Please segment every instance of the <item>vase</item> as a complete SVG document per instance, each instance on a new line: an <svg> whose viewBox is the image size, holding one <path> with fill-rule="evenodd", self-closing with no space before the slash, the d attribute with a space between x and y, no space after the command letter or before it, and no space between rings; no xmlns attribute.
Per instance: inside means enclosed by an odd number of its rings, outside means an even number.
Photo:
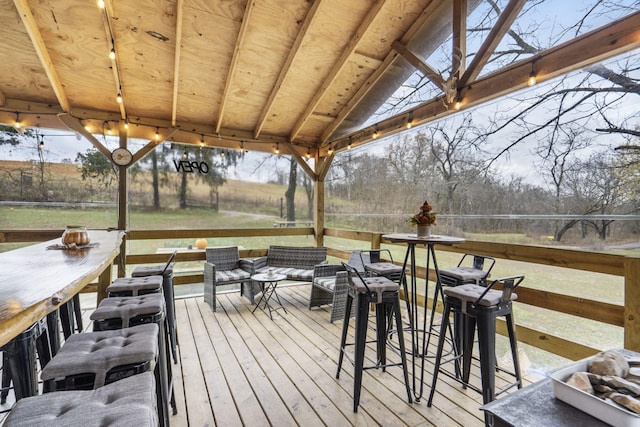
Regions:
<svg viewBox="0 0 640 427"><path fill-rule="evenodd" d="M417 225L417 237L430 237L431 235L431 230L429 225Z"/></svg>

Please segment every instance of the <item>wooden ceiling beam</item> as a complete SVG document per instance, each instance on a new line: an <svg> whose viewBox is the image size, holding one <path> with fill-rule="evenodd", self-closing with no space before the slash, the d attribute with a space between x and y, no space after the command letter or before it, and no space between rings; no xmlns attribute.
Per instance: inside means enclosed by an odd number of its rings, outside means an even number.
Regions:
<svg viewBox="0 0 640 427"><path fill-rule="evenodd" d="M299 133L339 74L347 64L352 54L354 54L358 45L369 29L385 5L387 0L378 0L373 4L360 24L353 37L351 37L335 64L331 68L328 75L324 79L322 83L308 104L300 117L293 127L289 139L291 141L295 140Z"/></svg>
<svg viewBox="0 0 640 427"><path fill-rule="evenodd" d="M446 89L446 82L440 73L426 63L420 58L412 52L404 45L396 40L392 45L393 49L410 63L426 77L430 80L439 88L444 92Z"/></svg>
<svg viewBox="0 0 640 427"><path fill-rule="evenodd" d="M167 133L163 135L157 140L154 139L149 141L148 143L133 154L132 163L130 164L134 164L143 158L156 147L173 136L179 129L174 127L175 128L169 128Z"/></svg>
<svg viewBox="0 0 640 427"><path fill-rule="evenodd" d="M250 21L252 12L256 1L249 0L247 1L239 33L236 42L224 89L220 101L220 105L215 125L216 127L216 133L220 133L224 116L226 106L233 81L237 72L237 67L240 54L246 36Z"/></svg>
<svg viewBox="0 0 640 427"><path fill-rule="evenodd" d="M171 120L172 126L176 126L177 115L178 95L180 76L180 65L183 21L183 16L184 0L177 0L176 9L176 36L174 60L173 90L172 97Z"/></svg>
<svg viewBox="0 0 640 427"><path fill-rule="evenodd" d="M380 65L358 89L354 95L344 106L337 116L336 120L325 128L320 138L321 144L326 144L329 138L367 94L371 88L375 86L375 84L386 72L398 55L395 50L391 50L384 59ZM401 38L399 42L406 46L420 30L429 19L431 19L435 11L442 5L443 1L434 1L430 2Z"/></svg>
<svg viewBox="0 0 640 427"><path fill-rule="evenodd" d="M527 0L510 0L500 15L481 46L474 56L469 65L458 82L461 87L476 79L505 35L510 29L522 8Z"/></svg>
<svg viewBox="0 0 640 427"><path fill-rule="evenodd" d="M70 112L71 107L62 84L57 73L34 17L28 4L27 0L14 0L14 4L20 16L42 65L59 103L64 112Z"/></svg>
<svg viewBox="0 0 640 427"><path fill-rule="evenodd" d="M355 94L345 105L339 113L336 119L328 126L324 130L320 138L321 145L326 144L332 133L343 123L346 118L362 100L379 79L383 77L390 66L399 54L393 49L385 58L381 66L374 71L370 77L366 80L364 84L359 87Z"/></svg>
<svg viewBox="0 0 640 427"><path fill-rule="evenodd" d="M293 145L289 143L284 144L289 154L293 156L299 165L312 180L315 181L317 180L317 175L315 171L309 166L307 162L304 158Z"/></svg>
<svg viewBox="0 0 640 427"><path fill-rule="evenodd" d="M315 0L312 4L305 17L305 19L300 29L284 63L281 69L267 101L258 119L254 132L254 138L258 138L267 119L283 84L288 74L304 40L312 22L320 6L321 0Z"/></svg>
<svg viewBox="0 0 640 427"><path fill-rule="evenodd" d="M121 102L118 103L121 118L127 120L127 115L125 107L125 97L117 58L118 56L118 50L116 46L115 36L111 22L111 18L113 15L113 7L112 0L104 0L104 9L99 9L103 23L107 47L107 53L113 49L115 53L114 57L110 57L111 65L116 92L116 97L120 95Z"/></svg>
<svg viewBox="0 0 640 427"><path fill-rule="evenodd" d="M452 59L451 78L457 81L464 72L466 67L466 48L467 16L468 12L467 7L467 0L454 0L453 4L452 35L453 33L452 48Z"/></svg>
<svg viewBox="0 0 640 427"><path fill-rule="evenodd" d="M478 105L526 87L531 69L531 64L535 61L538 82L542 82L577 70L612 57L640 48L640 11L634 13L533 56L492 73L461 88L462 108ZM331 142L332 150L345 150L350 143L354 146L365 144L373 139L371 129L376 128L382 137L398 132L405 128L409 116L415 125L423 124L457 112L449 108L443 101L443 97L437 97L403 113L379 122L357 132L345 136ZM321 156L329 151L326 146L320 153Z"/></svg>
<svg viewBox="0 0 640 427"><path fill-rule="evenodd" d="M57 117L68 129L74 132L83 136L99 151L108 159L111 159L111 151L106 147L90 133L86 130L82 123L78 119L67 113L60 113Z"/></svg>

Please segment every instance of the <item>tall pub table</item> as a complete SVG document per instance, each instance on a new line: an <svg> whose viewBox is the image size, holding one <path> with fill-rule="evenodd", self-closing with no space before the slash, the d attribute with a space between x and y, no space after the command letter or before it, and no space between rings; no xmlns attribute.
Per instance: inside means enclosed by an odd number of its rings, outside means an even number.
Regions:
<svg viewBox="0 0 640 427"><path fill-rule="evenodd" d="M78 293L91 282L98 278L99 288L106 288L111 282L111 265L120 252L120 245L124 236L123 231L88 230L91 240L90 247L73 250L47 249L61 243L60 238L5 252L0 254L0 346L3 346L38 321L54 311Z"/></svg>
<svg viewBox="0 0 640 427"><path fill-rule="evenodd" d="M456 244L464 243L464 238L440 235L433 235L426 237L419 237L415 234L394 233L383 235L382 239L394 243L407 243L407 250L404 258L402 275L400 281L404 289L409 324L408 328L411 336L411 345L410 350L412 358L412 387L415 402L420 402L424 389L424 366L430 341L434 315L439 295L443 298L442 288L434 245L445 245L450 246ZM433 301L430 315L428 315L427 299L429 291L428 277L425 282L424 289L425 302L422 308L422 316L420 316L420 306L418 302L418 288L416 272L417 272L415 251L416 245L425 245L427 249L426 264L427 277L432 262L436 277ZM406 281L407 267L410 263L410 281ZM430 320L427 327L427 316Z"/></svg>

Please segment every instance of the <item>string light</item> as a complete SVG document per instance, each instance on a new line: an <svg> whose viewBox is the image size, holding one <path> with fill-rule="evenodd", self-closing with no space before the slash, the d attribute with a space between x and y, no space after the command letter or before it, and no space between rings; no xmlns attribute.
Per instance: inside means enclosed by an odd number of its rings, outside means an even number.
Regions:
<svg viewBox="0 0 640 427"><path fill-rule="evenodd" d="M537 74L535 71L535 61L532 61L531 66L531 70L527 83L528 86L530 87L536 84L537 82Z"/></svg>
<svg viewBox="0 0 640 427"><path fill-rule="evenodd" d="M310 157L310 148L308 148L306 154L307 159L311 158Z"/></svg>
<svg viewBox="0 0 640 427"><path fill-rule="evenodd" d="M98 0L97 3L97 4L100 9L104 9L105 8L105 4L104 0Z"/></svg>
<svg viewBox="0 0 640 427"><path fill-rule="evenodd" d="M45 145L44 142L44 137L43 135L39 135L40 141L38 147L38 148L40 151L44 150Z"/></svg>
<svg viewBox="0 0 640 427"><path fill-rule="evenodd" d="M17 130L21 129L22 125L19 117L19 113L17 111L16 114L16 119L15 126L16 130Z"/></svg>
<svg viewBox="0 0 640 427"><path fill-rule="evenodd" d="M328 154L331 155L333 152L333 148L331 145L328 150Z"/></svg>
<svg viewBox="0 0 640 427"><path fill-rule="evenodd" d="M201 134L200 146L201 148L205 146L205 138L203 134Z"/></svg>
<svg viewBox="0 0 640 427"><path fill-rule="evenodd" d="M454 109L456 110L460 110L462 105L461 100L461 98L457 98L457 99L454 105Z"/></svg>
<svg viewBox="0 0 640 427"><path fill-rule="evenodd" d="M115 60L116 57L115 50L112 48L109 53L109 59L114 60Z"/></svg>
<svg viewBox="0 0 640 427"><path fill-rule="evenodd" d="M278 154L280 153L279 147L279 143L276 143L275 153Z"/></svg>
<svg viewBox="0 0 640 427"><path fill-rule="evenodd" d="M116 99L119 104L121 104L123 101L121 93L118 93L117 95L117 99Z"/></svg>
<svg viewBox="0 0 640 427"><path fill-rule="evenodd" d="M127 118L124 125L124 128L128 130L129 126L129 122Z"/></svg>
<svg viewBox="0 0 640 427"><path fill-rule="evenodd" d="M406 128L410 130L413 124L413 118L411 113L409 113L408 119L406 124Z"/></svg>
<svg viewBox="0 0 640 427"><path fill-rule="evenodd" d="M159 141L159 128L156 128L155 139L157 141Z"/></svg>
<svg viewBox="0 0 640 427"><path fill-rule="evenodd" d="M185 149L182 156L185 161L188 157L188 154L186 149Z"/></svg>

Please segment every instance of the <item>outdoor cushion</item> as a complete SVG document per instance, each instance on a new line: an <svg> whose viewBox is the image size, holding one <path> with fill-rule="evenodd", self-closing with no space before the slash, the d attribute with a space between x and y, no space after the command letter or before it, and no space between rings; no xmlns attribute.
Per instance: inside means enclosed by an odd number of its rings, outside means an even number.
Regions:
<svg viewBox="0 0 640 427"><path fill-rule="evenodd" d="M256 271L259 273L267 273L272 268L275 274L282 274L287 276L287 279L291 280L312 281L313 277L313 269L305 269L285 267L264 267Z"/></svg>
<svg viewBox="0 0 640 427"><path fill-rule="evenodd" d="M365 264L365 270L376 274L380 276L385 276L393 274L397 274L402 273L402 267L391 263L382 262L375 263Z"/></svg>
<svg viewBox="0 0 640 427"><path fill-rule="evenodd" d="M217 284L223 284L226 282L236 282L251 278L251 274L245 270L238 268L230 270L216 270L216 280Z"/></svg>
<svg viewBox="0 0 640 427"><path fill-rule="evenodd" d="M164 311L164 298L162 294L157 293L138 296L120 297L111 297L102 300L99 305L93 312L90 317L91 320L95 320L122 319L122 327L128 327L131 318L138 316L156 314Z"/></svg>
<svg viewBox="0 0 640 427"><path fill-rule="evenodd" d="M148 291L159 290L162 288L163 280L162 276L156 276L133 277L129 278L116 278L107 289L107 293L114 293L131 292L134 296L141 292Z"/></svg>
<svg viewBox="0 0 640 427"><path fill-rule="evenodd" d="M155 361L158 354L158 324L151 323L123 329L75 334L70 336L58 352L41 371L41 379L45 381L74 375L90 373L95 374L94 388L100 387L105 384L106 374L115 367L147 361Z"/></svg>
<svg viewBox="0 0 640 427"><path fill-rule="evenodd" d="M326 289L332 291L334 290L336 283L336 276L328 276L324 277L318 277L314 278L313 283L313 284L317 286L321 286Z"/></svg>
<svg viewBox="0 0 640 427"><path fill-rule="evenodd" d="M158 425L154 375L150 372L145 372L115 382L95 390L86 391L63 391L35 396L19 400L12 409L8 417L4 423L4 427L28 427L37 426L60 427L93 427L114 426L149 427Z"/></svg>
<svg viewBox="0 0 640 427"><path fill-rule="evenodd" d="M382 293L387 292L397 292L400 287L398 284L382 276L368 277L361 280L359 277L353 277L351 282L354 289L357 293L365 293L369 291L377 294L378 303L382 303Z"/></svg>
<svg viewBox="0 0 640 427"><path fill-rule="evenodd" d="M466 284L461 286L445 288L443 292L447 296L448 296L462 300L462 308L464 312L467 302L475 302L488 288L479 285L471 284ZM478 303L478 305L489 307L497 304L501 301L503 293L501 290L490 289ZM518 295L514 293L511 296L511 300L516 300Z"/></svg>
<svg viewBox="0 0 640 427"><path fill-rule="evenodd" d="M440 276L449 276L457 279L462 281L477 280L481 280L487 277L487 272L482 270L477 269L472 267L456 267L456 268L440 270Z"/></svg>

